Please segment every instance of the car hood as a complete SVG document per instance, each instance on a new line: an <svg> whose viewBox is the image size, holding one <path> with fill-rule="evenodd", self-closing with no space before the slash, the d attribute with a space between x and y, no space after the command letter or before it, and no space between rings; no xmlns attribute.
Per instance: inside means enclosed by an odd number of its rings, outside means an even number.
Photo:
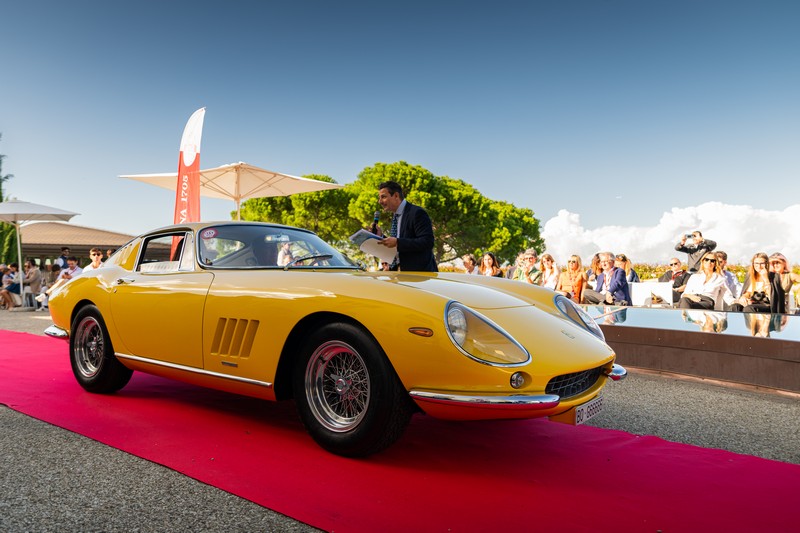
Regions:
<svg viewBox="0 0 800 533"><path fill-rule="evenodd" d="M442 273L434 275L398 273L392 276L384 276L386 281L438 295L449 300L456 300L474 309L496 309L520 307L534 305L547 302L551 304L555 294L549 290L525 284L517 281L462 274L446 274Z"/></svg>

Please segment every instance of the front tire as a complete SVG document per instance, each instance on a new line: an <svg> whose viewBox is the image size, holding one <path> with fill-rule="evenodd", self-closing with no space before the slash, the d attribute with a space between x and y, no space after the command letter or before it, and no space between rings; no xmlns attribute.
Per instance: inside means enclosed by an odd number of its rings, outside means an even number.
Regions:
<svg viewBox="0 0 800 533"><path fill-rule="evenodd" d="M124 366L116 359L110 338L101 314L95 306L89 305L80 310L72 322L70 340L70 356L72 369L77 381L85 390L95 393L112 393L118 391L126 385L132 376L132 371Z"/></svg>
<svg viewBox="0 0 800 533"><path fill-rule="evenodd" d="M309 338L295 364L293 379L293 391L299 414L308 432L321 447L335 454L350 457L365 457L388 447L400 437L408 424L413 411L413 404L378 344L362 330L350 324L337 323L323 326Z"/></svg>

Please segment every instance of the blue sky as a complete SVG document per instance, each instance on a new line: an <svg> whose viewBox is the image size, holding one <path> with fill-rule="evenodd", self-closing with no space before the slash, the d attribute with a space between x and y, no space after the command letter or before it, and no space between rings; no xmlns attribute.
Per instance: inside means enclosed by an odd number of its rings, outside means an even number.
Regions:
<svg viewBox="0 0 800 533"><path fill-rule="evenodd" d="M321 2L79 2L3 2L0 8L0 128L3 171L16 176L4 186L6 195L82 213L73 223L136 234L171 222L173 198L170 192L116 177L121 174L176 171L180 135L193 110L207 107L201 154L202 168L240 161L291 174L328 174L341 183L352 182L364 167L400 159L473 184L486 196L532 209L543 225L563 211L584 236L605 229L662 227L666 215L706 205L745 206L792 218L800 193L800 1L741 1ZM227 218L233 203L203 198L203 219ZM703 218L696 216L664 228L666 242ZM636 258L637 238L610 244ZM571 231L547 234L565 247ZM722 230L725 220L706 221L711 230ZM586 248L608 242L594 238Z"/></svg>

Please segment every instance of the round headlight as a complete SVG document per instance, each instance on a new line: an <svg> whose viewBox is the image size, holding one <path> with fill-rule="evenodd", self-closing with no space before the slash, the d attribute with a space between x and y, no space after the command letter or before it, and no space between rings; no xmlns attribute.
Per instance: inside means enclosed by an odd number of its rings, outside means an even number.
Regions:
<svg viewBox="0 0 800 533"><path fill-rule="evenodd" d="M555 296L555 306L568 318L573 322L582 327L603 341L605 340L603 332L592 317L582 308L561 294Z"/></svg>
<svg viewBox="0 0 800 533"><path fill-rule="evenodd" d="M454 306L450 306L447 313L447 327L454 341L459 345L463 345L467 334L467 321L463 311L461 308Z"/></svg>
<svg viewBox="0 0 800 533"><path fill-rule="evenodd" d="M446 326L451 339L454 343L464 354L481 363L497 366L512 366L526 364L531 360L528 351L498 325L483 315L455 301L451 301L448 305L446 312Z"/></svg>

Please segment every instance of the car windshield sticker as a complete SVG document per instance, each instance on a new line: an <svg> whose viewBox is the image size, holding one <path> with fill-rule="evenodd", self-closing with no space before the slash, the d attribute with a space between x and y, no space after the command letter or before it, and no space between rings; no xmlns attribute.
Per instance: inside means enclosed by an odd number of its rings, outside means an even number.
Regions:
<svg viewBox="0 0 800 533"><path fill-rule="evenodd" d="M217 235L217 230L213 228L209 228L204 230L201 232L201 238L204 239L211 239L216 237Z"/></svg>

